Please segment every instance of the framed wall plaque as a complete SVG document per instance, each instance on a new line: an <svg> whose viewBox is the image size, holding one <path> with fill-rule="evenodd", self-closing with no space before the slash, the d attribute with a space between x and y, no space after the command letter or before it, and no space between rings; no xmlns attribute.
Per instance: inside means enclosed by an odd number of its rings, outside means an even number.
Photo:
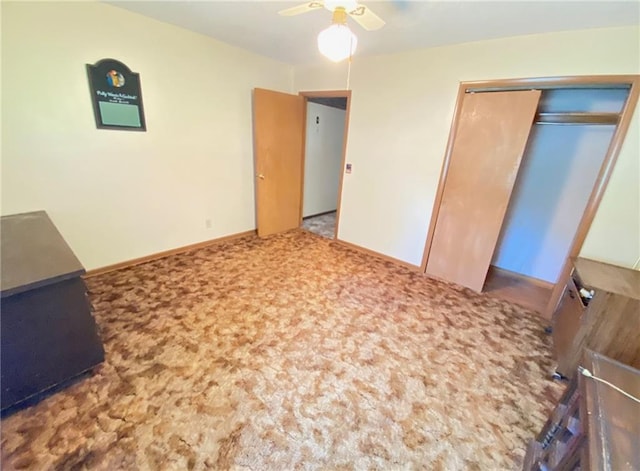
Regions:
<svg viewBox="0 0 640 471"><path fill-rule="evenodd" d="M86 64L96 124L98 129L112 129L142 131L146 131L146 127L139 74L131 71L125 64L113 59L103 59L93 64Z"/></svg>

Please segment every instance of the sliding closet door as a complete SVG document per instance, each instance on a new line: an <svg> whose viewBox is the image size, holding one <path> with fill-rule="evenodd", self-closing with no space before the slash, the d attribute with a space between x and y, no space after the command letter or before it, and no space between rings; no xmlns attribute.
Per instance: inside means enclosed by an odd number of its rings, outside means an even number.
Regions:
<svg viewBox="0 0 640 471"><path fill-rule="evenodd" d="M540 91L510 91L466 94L461 108L449 165L426 268L427 274L468 287L478 292L482 289L499 235L514 183L540 98Z"/></svg>

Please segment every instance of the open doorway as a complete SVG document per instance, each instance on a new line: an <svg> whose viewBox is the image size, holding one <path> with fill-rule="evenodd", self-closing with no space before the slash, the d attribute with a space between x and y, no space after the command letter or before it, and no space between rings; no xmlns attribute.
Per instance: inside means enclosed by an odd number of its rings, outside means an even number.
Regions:
<svg viewBox="0 0 640 471"><path fill-rule="evenodd" d="M329 92L301 92L305 98L306 116L304 162L301 220L301 227L320 236L332 239L337 238L340 200L345 155L348 121L350 91L331 91Z"/></svg>

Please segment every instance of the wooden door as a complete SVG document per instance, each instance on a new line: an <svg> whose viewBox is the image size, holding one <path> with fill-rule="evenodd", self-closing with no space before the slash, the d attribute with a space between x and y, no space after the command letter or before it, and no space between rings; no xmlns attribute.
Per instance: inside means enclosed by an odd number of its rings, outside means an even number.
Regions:
<svg viewBox="0 0 640 471"><path fill-rule="evenodd" d="M493 92L466 94L463 100L448 170L426 267L427 274L465 286L480 292L484 284L534 117L540 96L540 91L523 91Z"/></svg>
<svg viewBox="0 0 640 471"><path fill-rule="evenodd" d="M254 141L256 212L257 233L261 237L299 227L300 221L302 197L301 192L302 188L304 129L304 97L262 89L255 89L253 97L254 129Z"/></svg>

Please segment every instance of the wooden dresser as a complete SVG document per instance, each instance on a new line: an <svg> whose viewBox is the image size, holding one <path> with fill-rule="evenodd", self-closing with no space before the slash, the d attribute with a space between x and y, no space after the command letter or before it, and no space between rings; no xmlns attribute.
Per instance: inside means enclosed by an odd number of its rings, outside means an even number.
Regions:
<svg viewBox="0 0 640 471"><path fill-rule="evenodd" d="M568 378L574 377L578 366L586 348L599 352L613 359L640 369L640 271L629 269L578 257L574 262L574 270L553 318L553 334L554 352L557 363L557 373ZM593 293L592 298L587 303L580 293L580 288Z"/></svg>
<svg viewBox="0 0 640 471"><path fill-rule="evenodd" d="M0 355L1 385L1 410L6 411L25 404L27 400L55 387L101 363L104 359L104 353L81 275L86 272L44 211L19 214L0 218L1 242L1 299L0 303L1 321Z"/></svg>
<svg viewBox="0 0 640 471"><path fill-rule="evenodd" d="M572 471L576 470L621 471L634 471L640 469L640 404L609 386L592 378L578 374L571 382L537 438L529 443L523 466L524 471ZM584 365L593 375L610 383L636 397L640 397L640 371L617 362L597 353L587 350L583 359Z"/></svg>

